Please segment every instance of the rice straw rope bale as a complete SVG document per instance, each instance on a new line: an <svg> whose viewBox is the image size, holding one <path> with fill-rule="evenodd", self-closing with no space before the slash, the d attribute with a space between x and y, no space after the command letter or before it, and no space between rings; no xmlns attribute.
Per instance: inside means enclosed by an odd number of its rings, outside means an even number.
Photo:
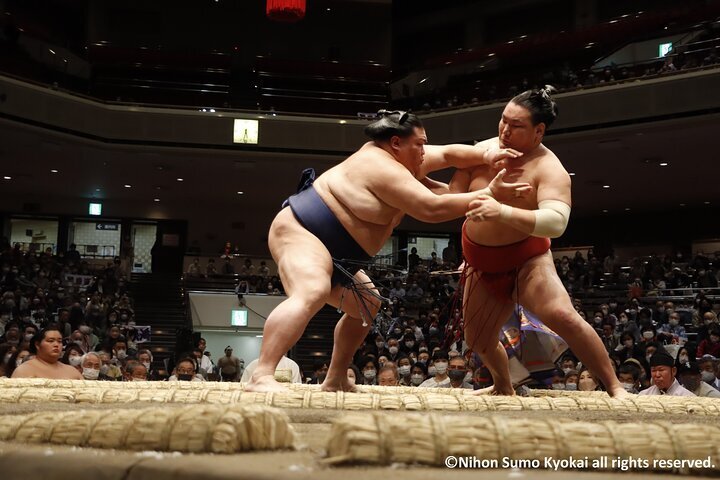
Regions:
<svg viewBox="0 0 720 480"><path fill-rule="evenodd" d="M0 440L25 443L48 443L86 447L139 450L176 451L196 453L205 452L228 454L253 450L271 450L294 448L295 436L286 414L280 410L258 405L243 406L239 405L226 406L204 405L200 406L170 408L160 407L133 409L89 410L58 412L41 412L29 414L0 416Z"/></svg>
<svg viewBox="0 0 720 480"><path fill-rule="evenodd" d="M415 414L411 413L395 414L373 412L366 414L348 414L334 421L327 447L327 456L322 462L330 465L349 464L390 465L394 463L422 464L436 466L445 466L446 457L474 457L480 460L494 460L501 467L503 459L524 460L538 460L541 468L545 466L544 458L565 459L590 459L586 468L591 468L591 461L603 457L612 459L617 457L653 460L683 459L707 460L707 466L696 472L720 474L720 427L692 424L673 424L665 422L633 423L599 422L558 422L554 420L514 419L503 417L463 417L443 415L436 413ZM606 469L617 470L610 462Z"/></svg>

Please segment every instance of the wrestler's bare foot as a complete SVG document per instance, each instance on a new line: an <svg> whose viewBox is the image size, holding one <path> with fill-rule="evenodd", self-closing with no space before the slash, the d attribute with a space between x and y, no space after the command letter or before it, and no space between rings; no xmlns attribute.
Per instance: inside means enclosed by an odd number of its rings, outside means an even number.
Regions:
<svg viewBox="0 0 720 480"><path fill-rule="evenodd" d="M357 391L355 384L351 382L346 376L338 378L331 378L328 376L325 380L321 386L322 391L334 392L338 391L353 392Z"/></svg>
<svg viewBox="0 0 720 480"><path fill-rule="evenodd" d="M619 386L608 390L608 394L613 398L618 399L623 399L630 398L631 394L625 390L622 386Z"/></svg>
<svg viewBox="0 0 720 480"><path fill-rule="evenodd" d="M474 395L498 395L515 396L516 394L511 384L509 387L502 388L496 385L492 385L492 386L472 391Z"/></svg>
<svg viewBox="0 0 720 480"><path fill-rule="evenodd" d="M257 377L253 376L245 387L245 391L250 392L289 392L290 390L275 380L273 375L265 375Z"/></svg>

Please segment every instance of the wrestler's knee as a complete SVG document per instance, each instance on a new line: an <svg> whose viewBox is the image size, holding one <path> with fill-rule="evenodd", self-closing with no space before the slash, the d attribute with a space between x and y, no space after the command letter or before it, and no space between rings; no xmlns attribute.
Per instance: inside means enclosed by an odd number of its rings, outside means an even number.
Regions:
<svg viewBox="0 0 720 480"><path fill-rule="evenodd" d="M582 322L582 318L578 314L571 306L563 305L548 305L547 315L541 316L541 320L545 316L553 325L556 330L572 327L574 325L579 321Z"/></svg>
<svg viewBox="0 0 720 480"><path fill-rule="evenodd" d="M331 290L329 281L324 281L321 279L306 279L302 284L300 288L295 289L292 296L297 300L303 302L310 309L316 309L321 307L328 299Z"/></svg>

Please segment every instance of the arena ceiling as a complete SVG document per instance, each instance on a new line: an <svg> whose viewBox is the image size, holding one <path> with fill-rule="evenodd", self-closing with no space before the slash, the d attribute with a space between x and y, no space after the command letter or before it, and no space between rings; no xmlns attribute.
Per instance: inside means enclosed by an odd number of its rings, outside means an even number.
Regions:
<svg viewBox="0 0 720 480"><path fill-rule="evenodd" d="M257 153L238 150L218 150L113 146L4 121L0 123L0 177L11 176L10 180L0 179L0 196L20 195L27 197L38 191L48 198L92 198L151 203L157 198L166 205L175 202L197 202L210 205L221 205L237 201L240 190L245 205L275 205L296 187L299 171L308 165L322 171L340 161L342 157L321 154ZM714 207L720 206L720 168L715 140L720 122L720 115L715 115L560 135L549 136L545 142L558 156L573 175L573 211L575 216L610 215ZM444 173L437 178L448 180L450 174Z"/></svg>

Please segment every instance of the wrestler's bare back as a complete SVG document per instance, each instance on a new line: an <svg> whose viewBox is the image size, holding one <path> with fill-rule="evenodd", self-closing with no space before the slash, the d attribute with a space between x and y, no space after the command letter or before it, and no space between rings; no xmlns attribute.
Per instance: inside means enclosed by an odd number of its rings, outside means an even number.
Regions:
<svg viewBox="0 0 720 480"><path fill-rule="evenodd" d="M343 225L363 249L371 255L379 251L404 216L404 212L385 203L373 193L372 182L383 181L397 181L399 176L412 176L407 169L394 160L392 156L380 148L369 142L346 160L327 171L318 177L314 184L316 191Z"/></svg>
<svg viewBox="0 0 720 480"><path fill-rule="evenodd" d="M517 159L508 159L504 165L491 166L484 165L464 170L457 171L450 185L452 192L479 190L488 186L490 182L497 174L499 170L505 166L508 171L507 176L514 182L526 182L533 186L533 192L525 197L503 202L511 206L528 210L534 210L538 208L538 196L544 197L549 187L554 189L554 185L548 185L547 177L560 171L567 175L566 171L556 156L547 148L541 144L534 150ZM467 221L466 226L466 231L471 240L479 244L491 246L506 245L518 242L528 237L529 235L500 222L483 222ZM552 191L552 199L562 201L570 205L570 191ZM480 142L477 147L485 148L489 146L500 147L499 139L497 137Z"/></svg>

